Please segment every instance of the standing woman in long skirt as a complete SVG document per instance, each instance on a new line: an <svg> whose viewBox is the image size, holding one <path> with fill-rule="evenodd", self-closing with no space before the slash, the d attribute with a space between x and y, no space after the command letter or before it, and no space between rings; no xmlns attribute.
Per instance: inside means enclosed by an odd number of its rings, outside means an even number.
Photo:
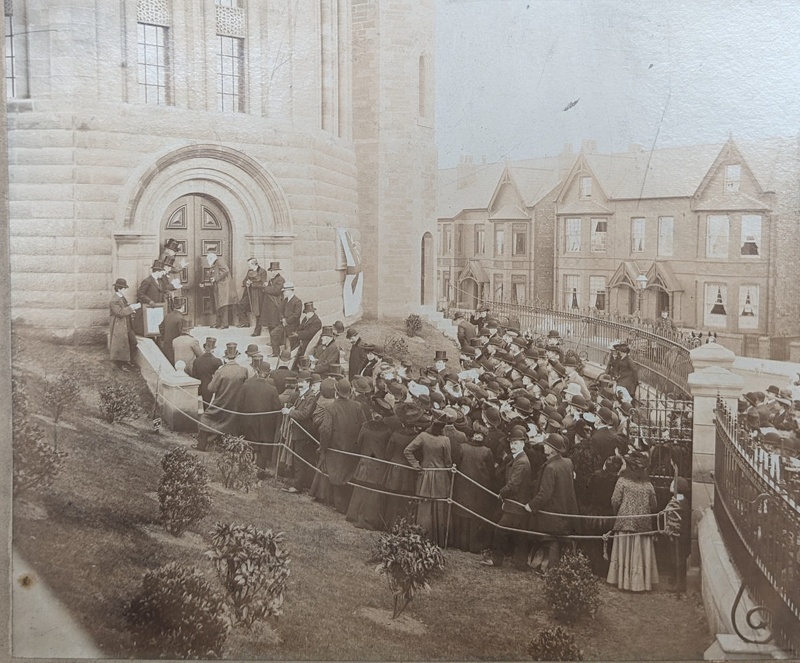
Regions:
<svg viewBox="0 0 800 663"><path fill-rule="evenodd" d="M620 589L637 592L650 590L659 581L653 535L644 533L653 530L653 517L646 517L656 512L657 506L655 490L648 476L649 458L645 453L634 450L623 457L623 466L612 495L612 506L617 516L637 516L617 519L613 528L615 534L607 579L608 583L617 585Z"/></svg>
<svg viewBox="0 0 800 663"><path fill-rule="evenodd" d="M451 481L451 473L443 470L452 466L450 439L443 433L447 418L443 411L433 410L433 423L429 429L420 433L405 449L404 454L410 466L420 472L417 485L416 496L431 498L448 498ZM447 501L420 500L417 509L417 524L425 530L433 543L443 546L446 538L447 526ZM418 461L414 454L417 449L421 449L422 461Z"/></svg>

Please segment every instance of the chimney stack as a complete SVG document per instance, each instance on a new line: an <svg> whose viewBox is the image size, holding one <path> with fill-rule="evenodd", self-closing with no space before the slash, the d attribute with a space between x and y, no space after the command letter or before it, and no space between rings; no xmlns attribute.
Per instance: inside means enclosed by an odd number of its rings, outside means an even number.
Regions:
<svg viewBox="0 0 800 663"><path fill-rule="evenodd" d="M462 189L467 187L474 183L477 169L474 161L474 157L470 155L461 155L457 169L457 188Z"/></svg>

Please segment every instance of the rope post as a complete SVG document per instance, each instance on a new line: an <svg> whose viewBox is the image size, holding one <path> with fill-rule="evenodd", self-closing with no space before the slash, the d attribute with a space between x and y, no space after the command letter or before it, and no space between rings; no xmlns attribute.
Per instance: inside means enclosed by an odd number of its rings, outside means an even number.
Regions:
<svg viewBox="0 0 800 663"><path fill-rule="evenodd" d="M445 537L444 548L447 549L449 540L449 534L451 522L451 516L453 500L454 482L456 471L456 466L453 464L450 471L451 477L448 500Z"/></svg>
<svg viewBox="0 0 800 663"><path fill-rule="evenodd" d="M281 450L284 444L284 439L287 429L288 415L282 415L282 420L280 428L280 443L274 448L275 458L275 466L274 475L276 483L278 482L278 475L280 455Z"/></svg>

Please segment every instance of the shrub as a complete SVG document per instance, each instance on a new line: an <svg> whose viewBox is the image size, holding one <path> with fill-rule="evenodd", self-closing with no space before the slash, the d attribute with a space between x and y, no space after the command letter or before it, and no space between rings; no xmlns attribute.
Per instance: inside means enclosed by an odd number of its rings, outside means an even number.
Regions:
<svg viewBox="0 0 800 663"><path fill-rule="evenodd" d="M226 605L196 568L185 568L173 562L144 574L141 591L130 603L126 610L128 620L140 655L150 658L197 658L220 657L230 629Z"/></svg>
<svg viewBox="0 0 800 663"><path fill-rule="evenodd" d="M399 519L388 533L381 535L375 557L380 561L377 572L387 575L389 586L393 596L393 619L397 618L405 609L419 591L429 589L429 579L434 571L444 569L444 558L441 549L426 537L423 529L419 526L411 524L404 519Z"/></svg>
<svg viewBox="0 0 800 663"><path fill-rule="evenodd" d="M263 532L250 525L218 524L212 530L212 548L207 554L212 561L224 588L233 613L233 623L249 627L256 621L281 614L289 573L289 553L280 546L284 540L284 533Z"/></svg>
<svg viewBox="0 0 800 663"><path fill-rule="evenodd" d="M584 616L593 615L597 610L600 604L598 579L592 573L589 560L581 551L574 552L568 550L563 554L559 563L545 575L545 590L546 598L556 618L566 622L572 622Z"/></svg>
<svg viewBox="0 0 800 663"><path fill-rule="evenodd" d="M386 337L384 341L384 348L385 354L395 358L402 359L406 358L409 353L408 343L400 336L392 336L390 337Z"/></svg>
<svg viewBox="0 0 800 663"><path fill-rule="evenodd" d="M417 314L410 314L405 321L406 331L408 336L413 337L417 335L422 329L423 324L421 317Z"/></svg>
<svg viewBox="0 0 800 663"><path fill-rule="evenodd" d="M211 507L211 500L208 484L208 473L204 465L184 447L176 447L163 456L161 462L163 473L158 488L158 494L162 523L167 531L175 536L179 536L191 525L199 521L207 515Z"/></svg>
<svg viewBox="0 0 800 663"><path fill-rule="evenodd" d="M578 647L574 637L571 633L562 627L558 626L541 630L528 646L528 654L536 661L583 661L583 653Z"/></svg>
<svg viewBox="0 0 800 663"><path fill-rule="evenodd" d="M50 486L61 470L67 454L58 451L54 445L49 444L44 440L45 434L43 428L30 420L25 380L18 376L13 376L12 381L13 476L13 494L17 496L30 489Z"/></svg>
<svg viewBox="0 0 800 663"><path fill-rule="evenodd" d="M48 380L44 388L42 396L44 404L50 409L55 423L58 423L60 417L65 408L75 402L78 398L80 394L80 386L78 380L73 376L65 372L52 381Z"/></svg>
<svg viewBox="0 0 800 663"><path fill-rule="evenodd" d="M235 490L244 489L246 493L255 484L259 468L255 463L255 456L251 444L245 440L243 436L224 435L221 444L221 452L217 459L217 465L220 471L224 487Z"/></svg>
<svg viewBox="0 0 800 663"><path fill-rule="evenodd" d="M100 408L101 412L108 423L122 422L128 419L136 419L139 415L139 406L137 396L133 389L124 385L109 384L104 386L100 390Z"/></svg>

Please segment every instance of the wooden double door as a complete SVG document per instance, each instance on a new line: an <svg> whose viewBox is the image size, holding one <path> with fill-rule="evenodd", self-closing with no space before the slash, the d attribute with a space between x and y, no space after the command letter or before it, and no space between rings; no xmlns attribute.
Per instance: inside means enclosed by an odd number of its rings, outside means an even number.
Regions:
<svg viewBox="0 0 800 663"><path fill-rule="evenodd" d="M184 313L195 326L213 325L215 321L212 287L200 287L201 283L209 284L210 270L206 257L209 252L215 253L232 268L232 237L230 221L222 208L211 199L197 195L188 195L177 199L168 207L161 225L160 247L169 239L177 240L179 246L175 259L176 269L184 260L186 264L180 271L182 290L173 297L173 305Z"/></svg>

